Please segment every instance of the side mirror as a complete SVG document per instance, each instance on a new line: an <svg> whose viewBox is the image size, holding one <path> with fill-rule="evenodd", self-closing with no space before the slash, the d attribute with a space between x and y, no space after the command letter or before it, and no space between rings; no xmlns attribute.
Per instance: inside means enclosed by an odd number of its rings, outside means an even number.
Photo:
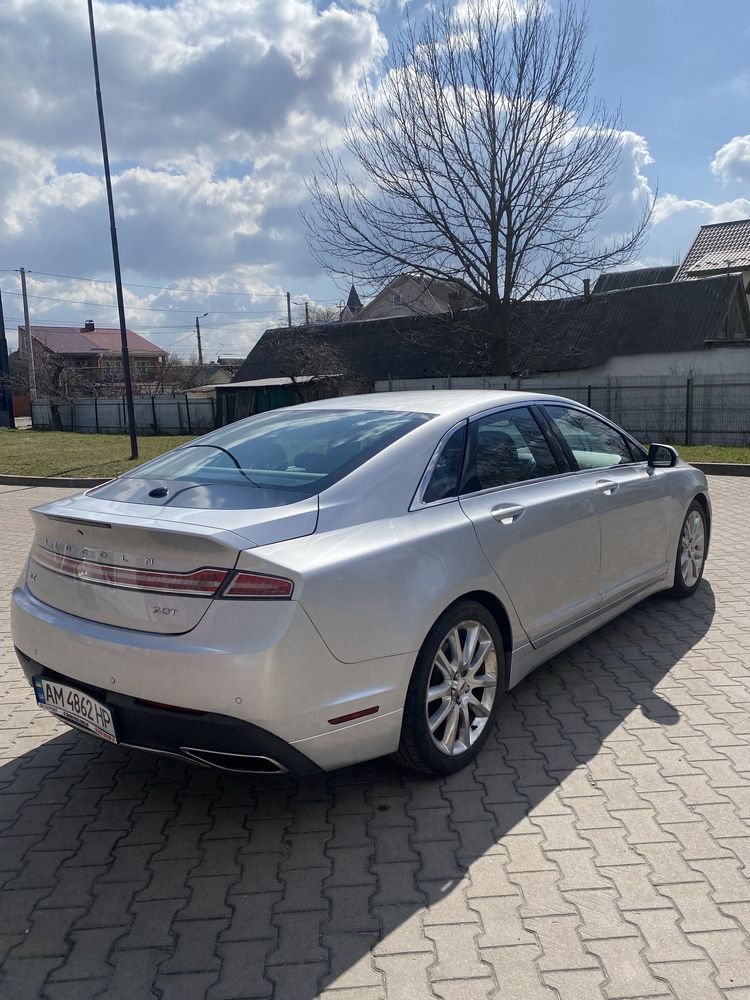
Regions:
<svg viewBox="0 0 750 1000"><path fill-rule="evenodd" d="M665 468L674 467L677 463L679 457L676 449L669 445L654 443L649 446L647 463L650 468Z"/></svg>

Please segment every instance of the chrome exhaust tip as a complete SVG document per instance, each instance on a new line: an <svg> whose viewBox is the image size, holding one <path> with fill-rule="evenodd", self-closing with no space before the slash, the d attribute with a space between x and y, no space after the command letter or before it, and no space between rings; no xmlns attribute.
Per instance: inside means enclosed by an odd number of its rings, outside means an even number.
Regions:
<svg viewBox="0 0 750 1000"><path fill-rule="evenodd" d="M287 769L277 761L269 757L261 755L238 754L190 747L180 747L180 751L188 758L215 769L236 773L253 774L278 774L287 773Z"/></svg>

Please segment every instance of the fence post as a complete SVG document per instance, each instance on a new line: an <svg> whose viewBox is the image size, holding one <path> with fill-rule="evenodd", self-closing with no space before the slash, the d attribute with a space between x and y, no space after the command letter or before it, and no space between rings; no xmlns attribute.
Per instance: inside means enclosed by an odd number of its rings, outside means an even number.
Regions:
<svg viewBox="0 0 750 1000"><path fill-rule="evenodd" d="M217 413L216 400L215 395L210 398L212 414L212 420L213 428L216 429L218 425L217 424Z"/></svg>
<svg viewBox="0 0 750 1000"><path fill-rule="evenodd" d="M187 422L188 428L188 434L193 434L192 429L190 413L189 402L189 398L187 393L184 394L185 401Z"/></svg>
<svg viewBox="0 0 750 1000"><path fill-rule="evenodd" d="M592 400L592 386L590 383L587 387L587 404L590 409Z"/></svg>
<svg viewBox="0 0 750 1000"><path fill-rule="evenodd" d="M126 409L126 403L124 395L122 398L122 424L123 432L125 432L127 428Z"/></svg>
<svg viewBox="0 0 750 1000"><path fill-rule="evenodd" d="M98 402L98 395L94 395L94 400L95 425L95 431L98 435L99 431L99 425Z"/></svg>
<svg viewBox="0 0 750 1000"><path fill-rule="evenodd" d="M151 398L152 409L153 423L153 431L154 435L158 435L158 421L157 412L154 395L152 393Z"/></svg>
<svg viewBox="0 0 750 1000"><path fill-rule="evenodd" d="M685 445L692 445L692 399L693 381L692 377L688 377L686 383L685 423Z"/></svg>

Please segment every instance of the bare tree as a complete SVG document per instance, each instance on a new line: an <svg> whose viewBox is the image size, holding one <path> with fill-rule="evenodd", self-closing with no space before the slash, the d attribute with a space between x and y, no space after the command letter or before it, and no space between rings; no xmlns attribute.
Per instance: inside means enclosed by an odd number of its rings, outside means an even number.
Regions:
<svg viewBox="0 0 750 1000"><path fill-rule="evenodd" d="M290 330L282 328L265 333L264 339L279 371L290 380L293 391L300 402L339 395L340 388L346 387L347 391L365 390L366 383L345 359L341 350L325 336L305 327L296 327Z"/></svg>
<svg viewBox="0 0 750 1000"><path fill-rule="evenodd" d="M593 61L585 55L587 13L571 0L563 0L555 13L544 0L464 0L456 7L443 0L417 24L408 17L389 54L377 85L365 85L353 99L340 155L324 146L318 155L315 174L308 183L313 205L304 218L315 258L334 273L351 275L380 284L407 270L429 277L461 280L488 306L493 334L492 363L496 373L509 372L508 340L512 335L512 302L578 290L582 275L628 261L639 248L650 223L653 205L647 205L631 231L601 242L598 231L609 202L608 191L622 153L621 115L593 97Z"/></svg>
<svg viewBox="0 0 750 1000"><path fill-rule="evenodd" d="M333 305L325 305L311 301L309 301L305 310L305 303L297 304L293 313L294 324L299 326L304 324L308 325L319 325L332 323L340 321L341 307Z"/></svg>

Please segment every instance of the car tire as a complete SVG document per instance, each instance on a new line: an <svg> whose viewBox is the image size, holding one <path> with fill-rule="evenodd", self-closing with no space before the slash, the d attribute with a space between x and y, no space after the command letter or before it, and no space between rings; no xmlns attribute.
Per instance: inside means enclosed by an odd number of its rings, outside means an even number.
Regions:
<svg viewBox="0 0 750 1000"><path fill-rule="evenodd" d="M705 565L708 537L708 526L705 508L698 500L694 500L689 506L682 523L675 561L673 584L667 594L676 599L683 599L692 595L700 585Z"/></svg>
<svg viewBox="0 0 750 1000"><path fill-rule="evenodd" d="M396 758L401 764L414 770L435 775L447 775L459 770L475 758L490 736L506 684L505 656L501 633L496 620L484 605L472 600L460 600L445 611L431 628L418 654L406 697L400 745Z"/></svg>

